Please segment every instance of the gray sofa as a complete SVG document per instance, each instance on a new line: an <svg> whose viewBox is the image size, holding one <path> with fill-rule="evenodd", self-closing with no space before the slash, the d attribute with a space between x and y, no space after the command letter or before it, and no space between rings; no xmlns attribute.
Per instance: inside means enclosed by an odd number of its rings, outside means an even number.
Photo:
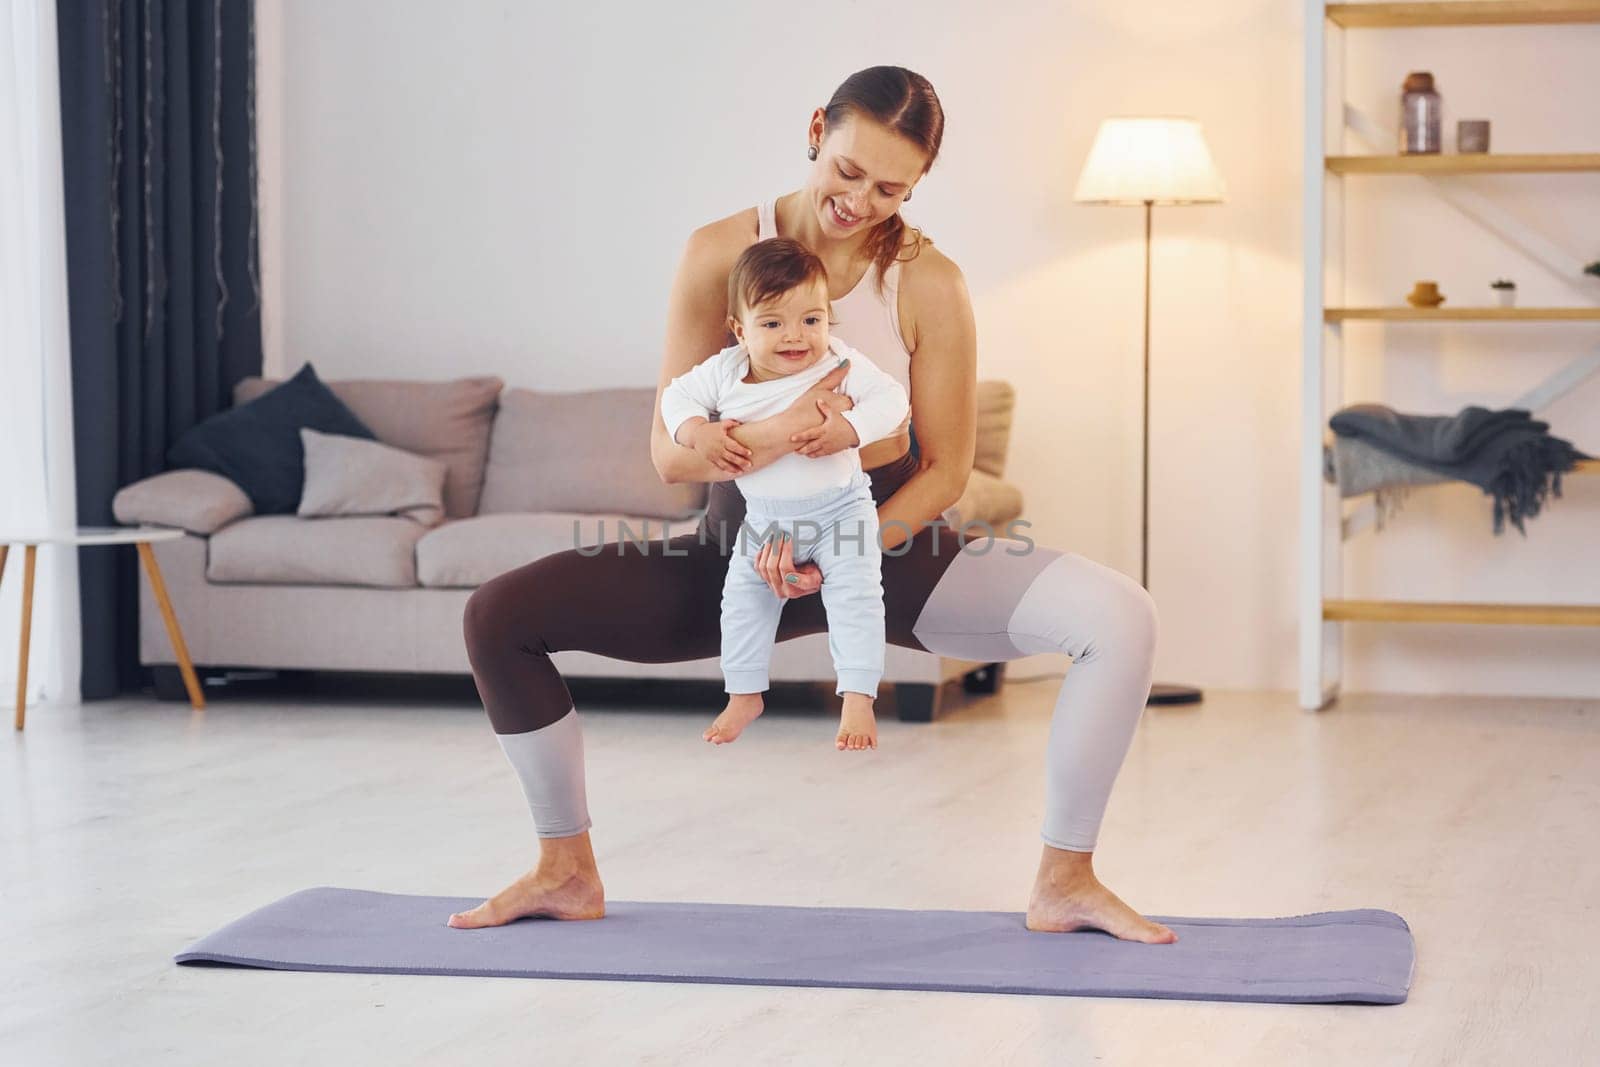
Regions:
<svg viewBox="0 0 1600 1067"><path fill-rule="evenodd" d="M194 470L170 471L126 486L112 505L119 523L180 526L188 536L153 546L196 669L252 668L468 674L461 622L465 603L477 584L549 553L616 540L623 521L632 535L658 539L694 530L706 485L662 485L650 462L648 437L655 391L641 387L563 394L504 388L498 378L467 378L449 382L331 381L327 383L384 444L445 462L444 521L432 528L398 515L301 518L290 515L254 515L242 490L217 474ZM977 465L965 494L945 517L1002 527L1022 511L1021 493L1001 480L1014 398L1004 382L980 382ZM999 668L890 646L884 678L900 718L927 722L936 712L943 684L962 679L969 690L993 691ZM566 677L720 680L717 657L678 663L634 663L565 650L552 658ZM140 652L163 697L182 698L176 663L156 602L141 583ZM826 682L834 677L825 634L776 645L770 674L774 682ZM244 403L278 384L253 377L238 384L233 401Z"/></svg>

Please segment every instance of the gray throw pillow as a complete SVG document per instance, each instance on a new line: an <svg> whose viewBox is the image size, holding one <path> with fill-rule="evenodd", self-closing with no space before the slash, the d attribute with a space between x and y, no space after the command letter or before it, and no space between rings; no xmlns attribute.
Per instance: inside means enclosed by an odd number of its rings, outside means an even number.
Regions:
<svg viewBox="0 0 1600 1067"><path fill-rule="evenodd" d="M448 464L373 441L301 429L305 458L305 483L297 514L302 518L359 515L401 515L426 526L435 526L444 520L443 495Z"/></svg>
<svg viewBox="0 0 1600 1067"><path fill-rule="evenodd" d="M345 379L326 382L327 386L372 432L378 441L405 451L443 461L449 466L445 487L445 514L451 518L467 517L477 513L495 408L503 383L499 377L482 376L440 382L430 381ZM283 386L277 381L253 377L242 379L234 388L234 403L239 406ZM313 426L329 433L330 428Z"/></svg>

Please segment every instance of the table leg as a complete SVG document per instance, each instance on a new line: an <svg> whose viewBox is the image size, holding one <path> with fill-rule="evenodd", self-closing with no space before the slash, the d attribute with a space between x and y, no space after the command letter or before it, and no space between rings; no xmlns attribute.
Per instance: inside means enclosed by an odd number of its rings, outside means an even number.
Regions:
<svg viewBox="0 0 1600 1067"><path fill-rule="evenodd" d="M139 542L136 546L160 608L171 643L178 660L179 666L192 706L196 710L205 710L205 701L174 611L170 602L164 582L151 543Z"/></svg>
<svg viewBox="0 0 1600 1067"><path fill-rule="evenodd" d="M16 731L24 730L30 640L31 616L37 545L27 544L24 553L24 583L22 597L22 605L17 696L14 726Z"/></svg>

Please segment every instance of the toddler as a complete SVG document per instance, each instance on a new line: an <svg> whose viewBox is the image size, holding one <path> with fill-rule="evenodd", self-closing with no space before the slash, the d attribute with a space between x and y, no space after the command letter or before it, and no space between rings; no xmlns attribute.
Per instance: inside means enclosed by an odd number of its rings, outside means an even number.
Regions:
<svg viewBox="0 0 1600 1067"><path fill-rule="evenodd" d="M715 745L730 742L763 711L771 652L784 603L752 565L765 539L788 536L795 562L813 561L822 573L821 595L828 620L829 646L844 707L835 747L844 751L877 748L873 706L885 659L885 629L877 510L856 449L895 431L910 410L905 388L862 354L829 335L830 312L825 267L815 255L790 238L774 238L754 243L736 262L728 282L729 327L737 342L675 379L664 389L660 409L672 439L722 466L728 462L728 421L752 421L778 414L832 370L849 365L842 387L855 406L841 415L856 430L857 445L828 456L810 457L792 453L735 480L746 502L746 516L730 556L721 599L721 664L729 703L703 736ZM715 411L724 422L709 421Z"/></svg>

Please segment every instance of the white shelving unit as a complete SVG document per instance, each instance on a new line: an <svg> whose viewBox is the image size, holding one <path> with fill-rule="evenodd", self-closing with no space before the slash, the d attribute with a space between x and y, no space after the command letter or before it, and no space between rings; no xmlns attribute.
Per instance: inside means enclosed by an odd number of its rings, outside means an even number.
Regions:
<svg viewBox="0 0 1600 1067"><path fill-rule="evenodd" d="M1344 274L1344 182L1354 176L1419 175L1438 182L1447 196L1449 176L1494 173L1600 173L1600 153L1496 155L1348 155L1347 132L1364 119L1346 108L1342 66L1344 33L1354 30L1600 23L1600 0L1436 0L1420 3L1325 4L1322 0L1306 0L1304 210L1304 304L1302 389L1299 703L1307 711L1323 708L1337 698L1342 670L1342 625L1351 622L1390 622L1600 626L1600 605L1427 603L1407 601L1344 599L1342 584L1342 545L1365 525L1323 480L1327 419L1343 402L1343 333L1346 322L1476 322L1539 321L1600 325L1600 307L1419 309L1409 307L1355 308L1341 306ZM1517 402L1518 406L1542 407L1600 370L1599 353L1579 360ZM1394 135L1367 122L1368 140ZM1474 200L1460 196L1455 206L1474 216ZM1582 464L1584 473L1600 473L1600 461Z"/></svg>

